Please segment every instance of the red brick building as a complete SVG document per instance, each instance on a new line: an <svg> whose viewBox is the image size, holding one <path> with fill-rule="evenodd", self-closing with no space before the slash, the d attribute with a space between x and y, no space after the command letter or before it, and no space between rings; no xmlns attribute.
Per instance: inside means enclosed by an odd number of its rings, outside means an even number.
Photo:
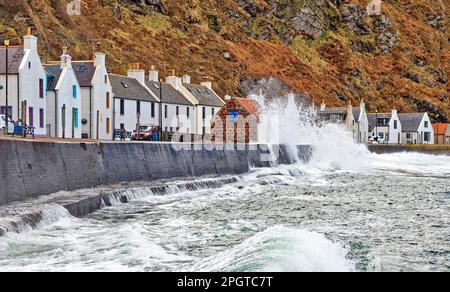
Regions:
<svg viewBox="0 0 450 292"><path fill-rule="evenodd" d="M212 135L212 141L215 143L233 144L242 143L256 143L258 138L258 126L260 119L260 105L257 101L244 98L232 98L217 114L212 121L211 129Z"/></svg>

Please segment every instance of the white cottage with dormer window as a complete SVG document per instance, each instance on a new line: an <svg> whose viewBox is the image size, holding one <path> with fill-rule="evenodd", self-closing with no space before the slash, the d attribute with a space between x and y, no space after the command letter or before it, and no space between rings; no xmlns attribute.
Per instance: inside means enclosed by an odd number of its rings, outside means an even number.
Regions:
<svg viewBox="0 0 450 292"><path fill-rule="evenodd" d="M47 133L45 124L46 118L46 96L45 85L46 75L37 50L37 45L38 39L33 35L30 28L23 41L23 46L9 46L8 49L4 46L0 48L0 110L2 114L8 113L11 118L16 121L21 120L28 125L35 127L35 135L44 137ZM6 72L8 71L8 106L6 106ZM8 60L6 60L6 54L8 50ZM8 64L8 70L5 65Z"/></svg>
<svg viewBox="0 0 450 292"><path fill-rule="evenodd" d="M49 136L60 138L81 138L81 114L82 110L81 89L74 71L72 65L71 57L65 48L62 55L59 64L55 63L44 65L47 72L47 90L48 94L47 101L47 121L49 132Z"/></svg>

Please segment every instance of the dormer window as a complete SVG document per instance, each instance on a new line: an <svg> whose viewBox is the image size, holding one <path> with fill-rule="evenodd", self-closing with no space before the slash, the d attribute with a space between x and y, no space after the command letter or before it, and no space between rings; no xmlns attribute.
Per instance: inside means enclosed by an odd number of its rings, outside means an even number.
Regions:
<svg viewBox="0 0 450 292"><path fill-rule="evenodd" d="M87 66L85 65L78 65L76 71L79 72L85 72L87 68Z"/></svg>
<svg viewBox="0 0 450 292"><path fill-rule="evenodd" d="M427 128L428 128L429 124L428 121L425 121L424 123L424 127Z"/></svg>

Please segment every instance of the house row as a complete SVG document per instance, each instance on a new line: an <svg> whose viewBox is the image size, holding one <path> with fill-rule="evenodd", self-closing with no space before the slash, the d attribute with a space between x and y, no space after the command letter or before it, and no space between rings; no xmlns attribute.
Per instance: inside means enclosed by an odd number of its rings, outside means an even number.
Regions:
<svg viewBox="0 0 450 292"><path fill-rule="evenodd" d="M15 121L19 120L35 128L35 135L63 138L76 138L110 140L114 138L115 129L124 129L131 133L139 125L158 126L162 117L162 130L169 133L178 132L185 134L207 135L211 133L211 119L225 104L212 87L212 83L206 80L200 84L192 84L190 76L177 77L174 71L163 80L154 66L147 74L139 64L131 64L126 75L110 74L106 66L106 57L102 49L98 46L92 60L74 61L65 47L59 60L42 65L37 49L38 39L28 30L23 46L11 47L0 47L0 95L1 113L9 115ZM6 108L6 95L8 95L8 108Z"/></svg>
<svg viewBox="0 0 450 292"><path fill-rule="evenodd" d="M358 108L352 107L351 102L347 107L327 108L323 101L318 112L319 120L332 123L341 124L353 135L355 142L360 143L367 143L370 141L377 141L384 144L435 144L434 130L428 113L398 113L396 109L389 113L367 113L363 100Z"/></svg>

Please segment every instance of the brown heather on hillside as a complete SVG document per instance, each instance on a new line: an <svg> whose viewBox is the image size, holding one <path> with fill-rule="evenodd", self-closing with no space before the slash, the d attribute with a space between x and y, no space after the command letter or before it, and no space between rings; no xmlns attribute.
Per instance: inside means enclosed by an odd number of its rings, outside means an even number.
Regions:
<svg viewBox="0 0 450 292"><path fill-rule="evenodd" d="M166 74L172 67L180 74L187 72L197 83L206 74L215 81L215 88L220 94L241 95L242 80L276 77L297 92L307 93L317 102L324 99L331 105L344 105L351 99L355 104L364 98L371 110L389 111L393 106L401 111L425 110L431 112L433 119L444 122L450 120L450 40L448 25L450 2L446 0L412 0L382 1L382 16L367 16L366 6L371 0L116 0L81 0L81 16L68 16L66 10L67 0L0 0L0 39L11 38L19 45L27 26L33 26L40 41L40 51L45 60L58 60L63 45L68 46L75 58L88 58L97 42L101 42L108 57L108 64L112 72L125 73L129 63L140 62L148 69L154 63Z"/></svg>

